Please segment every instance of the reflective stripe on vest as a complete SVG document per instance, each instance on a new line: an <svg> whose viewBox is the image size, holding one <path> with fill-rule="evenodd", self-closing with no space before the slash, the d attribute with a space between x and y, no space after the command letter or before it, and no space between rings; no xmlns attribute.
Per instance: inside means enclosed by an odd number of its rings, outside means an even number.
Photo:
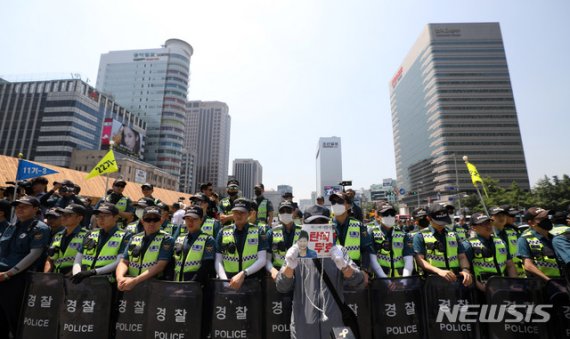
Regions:
<svg viewBox="0 0 570 339"><path fill-rule="evenodd" d="M259 204L258 208L257 217L258 221L262 221L263 223L267 223L267 199L263 199L261 203Z"/></svg>
<svg viewBox="0 0 570 339"><path fill-rule="evenodd" d="M272 260L273 266L278 269L282 266L285 259L286 251L281 252L277 249L272 249ZM277 244L282 241L284 242L283 224L274 228L272 238L272 244ZM295 228L293 244L295 244L299 237L302 230L300 226L295 225Z"/></svg>
<svg viewBox="0 0 570 339"><path fill-rule="evenodd" d="M459 226L455 226L457 227L454 227L454 231L458 237L460 242L466 241L467 239L467 234L466 230L463 227Z"/></svg>
<svg viewBox="0 0 570 339"><path fill-rule="evenodd" d="M88 232L84 229L82 229L77 233L75 234L69 243L64 253L61 252L61 242L63 238L63 233L57 233L54 237L54 239L50 247L54 250L54 254L50 258L54 264L54 273L62 273L61 270L72 267L75 257L85 238Z"/></svg>
<svg viewBox="0 0 570 339"><path fill-rule="evenodd" d="M126 226L125 231L131 233L131 234L135 234L137 233L137 229L138 221L128 224L127 227Z"/></svg>
<svg viewBox="0 0 570 339"><path fill-rule="evenodd" d="M165 232L170 235L173 236L177 226L170 222L168 222L166 226L161 230L164 232ZM181 227L180 230L181 235L183 232L183 230L186 230L186 227Z"/></svg>
<svg viewBox="0 0 570 339"><path fill-rule="evenodd" d="M360 229L361 223L356 219L350 217L344 245L348 253L350 258L355 261L360 261L361 258L360 247L361 240L360 235ZM337 239L336 243L340 244L339 238L337 235Z"/></svg>
<svg viewBox="0 0 570 339"><path fill-rule="evenodd" d="M135 277L146 271L155 264L157 263L159 253L163 240L170 236L163 231L161 231L157 234L149 245L143 256L134 257L133 254L134 248L139 247L139 251L142 245L142 241L145 235L144 231L133 236L128 249L128 276Z"/></svg>
<svg viewBox="0 0 570 339"><path fill-rule="evenodd" d="M389 250L385 250L383 244L387 239L380 226L375 226L372 231L375 243L379 245L380 250L376 254L377 260L380 266L383 268L384 272L388 272L387 277L401 277L401 272L405 265L403 253L405 233L393 228L392 239ZM392 264L393 262L394 271L392 271Z"/></svg>
<svg viewBox="0 0 570 339"><path fill-rule="evenodd" d="M202 259L206 241L210 235L202 233L196 239L189 250L185 258L183 258L184 254L184 247L187 237L185 236L180 236L176 239L174 256L175 262L175 281L184 281L184 274L198 271L201 266ZM180 251L176 250L180 247ZM181 272L183 273L181 277Z"/></svg>
<svg viewBox="0 0 570 339"><path fill-rule="evenodd" d="M420 231L424 240L426 251L425 260L433 266L442 269L459 269L458 249L458 245L455 232L448 231L446 234L446 253L439 251L436 245L437 240L429 228L426 228Z"/></svg>
<svg viewBox="0 0 570 339"><path fill-rule="evenodd" d="M94 242L94 247L91 249L83 248L83 252L82 267L89 269L99 268L115 262L119 253L120 246L126 233L124 230L117 230L107 241L103 246L98 256L96 254L101 229L92 231L86 236L86 240L92 239Z"/></svg>
<svg viewBox="0 0 570 339"><path fill-rule="evenodd" d="M558 227L554 227L551 231L548 232L553 236L555 236L566 233L566 232L570 232L570 227L568 226L556 226Z"/></svg>
<svg viewBox="0 0 570 339"><path fill-rule="evenodd" d="M204 222L201 227L201 231L213 237L214 235L214 231L215 219L211 218L207 218Z"/></svg>
<svg viewBox="0 0 570 339"><path fill-rule="evenodd" d="M482 282L486 282L490 276L505 276L506 263L507 259L507 249L503 240L499 237L493 237L493 240L495 249L495 253L490 253L491 257L484 257L485 250L489 251L480 239L476 238L472 238L468 239L473 251L473 257L472 264L476 279Z"/></svg>
<svg viewBox="0 0 570 339"><path fill-rule="evenodd" d="M511 255L513 263L515 267L517 272L517 276L520 278L526 278L526 272L523 266L523 262L520 258L516 256L518 249L518 235L516 231L509 227L504 229L507 236L509 254Z"/></svg>
<svg viewBox="0 0 570 339"><path fill-rule="evenodd" d="M257 260L257 256L259 240L259 229L257 226L249 224L248 232L241 257L241 262L237 247L234 254L224 251L223 256L223 260L224 270L228 273L234 274L251 266ZM231 225L223 228L222 231L222 246L226 246L232 243L236 243L234 235L234 231L235 225Z"/></svg>
<svg viewBox="0 0 570 339"><path fill-rule="evenodd" d="M561 276L557 261L555 257L544 256L544 247L541 241L531 232L525 232L522 236L527 242L529 246L534 263L539 270L547 276L551 278L556 278Z"/></svg>

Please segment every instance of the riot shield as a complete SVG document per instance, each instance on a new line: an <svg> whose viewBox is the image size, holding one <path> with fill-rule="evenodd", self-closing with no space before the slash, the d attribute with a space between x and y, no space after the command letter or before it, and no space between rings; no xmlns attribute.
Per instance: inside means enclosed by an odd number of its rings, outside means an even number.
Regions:
<svg viewBox="0 0 570 339"><path fill-rule="evenodd" d="M149 286L149 281L145 281L134 287L131 291L124 292L120 292L117 305L118 312L116 324L114 324L115 330L115 338L119 339L122 338L139 338L143 337L146 331L145 320L148 306Z"/></svg>
<svg viewBox="0 0 570 339"><path fill-rule="evenodd" d="M146 338L175 338L200 339L201 334L202 316L202 289L200 283L196 282L171 282L156 280L150 281L150 293L147 299L148 303L146 321Z"/></svg>
<svg viewBox="0 0 570 339"><path fill-rule="evenodd" d="M68 279L65 280L65 299L60 308L60 338L100 338L109 337L109 332L110 316L112 300L112 287L107 276L95 276L83 280L80 284L74 284Z"/></svg>
<svg viewBox="0 0 570 339"><path fill-rule="evenodd" d="M374 338L415 338L419 339L424 337L424 327L422 313L422 307L423 303L422 294L423 281L417 276L401 278L390 278L374 279L371 284L371 302L373 329Z"/></svg>
<svg viewBox="0 0 570 339"><path fill-rule="evenodd" d="M551 338L570 338L570 296L566 286L566 281L563 279L552 279L545 285L546 303L554 305L551 311L551 319L548 325Z"/></svg>
<svg viewBox="0 0 570 339"><path fill-rule="evenodd" d="M286 339L290 339L290 328L293 296L293 292L284 294L277 291L276 285L271 276L266 277L265 300L265 338Z"/></svg>
<svg viewBox="0 0 570 339"><path fill-rule="evenodd" d="M20 327L19 334L20 338L46 338L44 339L58 338L58 326L59 314L58 310L63 301L64 296L63 283L63 275L56 273L33 273L31 272L26 274L27 287L23 302L22 313L20 320Z"/></svg>
<svg viewBox="0 0 570 339"><path fill-rule="evenodd" d="M544 322L540 323L533 322L533 319L542 318L533 312L528 312L528 305L532 305L537 306L543 303L542 293L543 289L543 284L541 280L534 278L516 278L492 277L487 282L486 286L487 310L481 310L482 314L487 314L489 334L489 338L506 339L533 339L548 338L548 332ZM549 308L544 311L548 312Z"/></svg>
<svg viewBox="0 0 570 339"><path fill-rule="evenodd" d="M214 306L214 312L212 318L212 338L262 338L262 305L260 283L258 279L246 279L239 290L235 290L229 287L227 280L217 280L213 281L215 289Z"/></svg>
<svg viewBox="0 0 570 339"><path fill-rule="evenodd" d="M371 315L369 297L369 288L359 289L355 289L345 286L344 287L344 299L346 304L350 307L357 317L358 325L361 339L371 339L372 337Z"/></svg>
<svg viewBox="0 0 570 339"><path fill-rule="evenodd" d="M446 339L467 339L476 338L478 334L477 320L466 322L462 322L456 317L460 312L461 307L472 304L474 297L474 292L473 287L464 287L462 283L458 281L451 283L440 277L435 275L431 275L426 278L424 286L424 307L426 319L426 331L429 338Z"/></svg>

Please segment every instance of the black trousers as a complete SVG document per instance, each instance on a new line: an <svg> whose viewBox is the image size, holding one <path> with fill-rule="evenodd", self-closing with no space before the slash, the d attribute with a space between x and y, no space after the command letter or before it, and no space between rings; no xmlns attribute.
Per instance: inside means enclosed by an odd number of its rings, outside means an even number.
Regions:
<svg viewBox="0 0 570 339"><path fill-rule="evenodd" d="M0 284L0 339L10 338L10 333L14 338L16 337L22 306L26 285L25 272L23 272L14 276L10 279L1 283Z"/></svg>

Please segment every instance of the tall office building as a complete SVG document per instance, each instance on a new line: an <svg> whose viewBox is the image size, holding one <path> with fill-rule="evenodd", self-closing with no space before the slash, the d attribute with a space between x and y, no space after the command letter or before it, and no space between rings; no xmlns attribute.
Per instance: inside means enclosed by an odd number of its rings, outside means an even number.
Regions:
<svg viewBox="0 0 570 339"><path fill-rule="evenodd" d="M410 205L423 204L437 200L444 201L455 200L457 193L474 190L462 159L467 154L482 176L500 180L501 186L508 186L514 181L524 189L529 189L529 182L515 105L499 23L459 23L455 24L428 24L389 83L398 185L407 191L402 200Z"/></svg>
<svg viewBox="0 0 570 339"><path fill-rule="evenodd" d="M228 178L230 139L231 119L228 106L224 102L210 101L191 101L187 103L186 133L185 148L186 152L195 152L193 179L193 187L187 185L181 188L183 192L192 193L197 191L199 183L204 183L211 182L216 189L225 188Z"/></svg>
<svg viewBox="0 0 570 339"><path fill-rule="evenodd" d="M79 78L47 81L11 82L4 81L0 83L0 154L15 156L22 152L24 158L63 167L70 167L73 150L91 150L108 149L110 139L115 139L116 151L138 159L144 147L146 123L137 115L130 112L107 96L101 94Z"/></svg>
<svg viewBox="0 0 570 339"><path fill-rule="evenodd" d="M147 121L148 131L145 149L145 160L150 163L163 169L176 176L180 175L182 164L182 153L184 145L187 95L188 91L190 59L193 53L191 45L179 39L169 39L161 48L123 51L113 51L101 55L97 83L97 88L105 93L111 94L115 99L129 110L137 113Z"/></svg>
<svg viewBox="0 0 570 339"><path fill-rule="evenodd" d="M259 183L262 183L262 167L260 163L256 160L252 159L235 159L233 162L233 175L239 182L243 197L250 199L254 197L254 186Z"/></svg>
<svg viewBox="0 0 570 339"><path fill-rule="evenodd" d="M321 137L319 141L316 154L316 193L325 197L325 203L328 203L328 196L335 191L343 190L339 184L342 180L342 164L341 141L340 137Z"/></svg>

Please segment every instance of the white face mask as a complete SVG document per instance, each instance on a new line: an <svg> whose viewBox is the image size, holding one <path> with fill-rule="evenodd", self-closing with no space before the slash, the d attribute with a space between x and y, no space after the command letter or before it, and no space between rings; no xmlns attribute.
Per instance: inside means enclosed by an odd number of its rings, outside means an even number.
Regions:
<svg viewBox="0 0 570 339"><path fill-rule="evenodd" d="M144 213L144 209L140 208L137 208L135 212L135 215L139 218L137 219L142 219Z"/></svg>
<svg viewBox="0 0 570 339"><path fill-rule="evenodd" d="M391 216L385 216L387 217L382 217L382 222L385 226L390 228L394 226L396 222L396 218Z"/></svg>
<svg viewBox="0 0 570 339"><path fill-rule="evenodd" d="M344 205L338 204L336 204L331 206L332 211L336 217L337 216L344 214L346 211L346 209Z"/></svg>
<svg viewBox="0 0 570 339"><path fill-rule="evenodd" d="M292 214L289 213L285 213L281 214L280 212L279 217L279 219L282 223L287 224L291 223L293 220Z"/></svg>

